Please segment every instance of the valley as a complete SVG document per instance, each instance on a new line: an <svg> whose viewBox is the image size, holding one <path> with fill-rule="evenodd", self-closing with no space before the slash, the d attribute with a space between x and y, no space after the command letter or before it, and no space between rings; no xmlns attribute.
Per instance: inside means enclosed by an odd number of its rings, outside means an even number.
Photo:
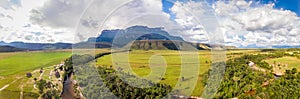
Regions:
<svg viewBox="0 0 300 99"><path fill-rule="evenodd" d="M117 70L121 67L123 68L122 72L126 72L140 79L146 79L155 83L164 84L168 85L172 88L178 87L176 84L184 78L187 78L183 82L191 84L196 78L184 77L180 76L182 70L182 66L192 66L191 70L187 69L188 71L197 71L198 73L195 87L190 89L183 84L181 90L177 94L187 96L202 97L207 79L207 75L212 68L212 51L208 50L200 50L192 52L190 51L168 50L144 50L138 49L123 52L119 52L102 56L95 59L95 70L99 67L110 70ZM34 82L33 78L42 79L56 84L58 79L54 80L49 80L49 76L50 72L55 70L53 66L63 62L73 54L73 55L77 54L97 56L102 53L107 53L111 51L110 49L64 49L66 50L44 51L16 52L11 52L1 53L1 62L0 66L1 70L0 75L0 98L13 98L26 97L28 98L41 97L38 89L34 88ZM237 62L233 71L239 71L239 68L244 68L245 72L257 75L264 75L263 72L268 73L275 73L268 70L276 71L281 70L279 71L285 74L286 70L291 70L295 68L299 70L298 62L299 64L298 53L293 53L292 51L284 50L265 51L260 49L235 49L226 51L227 68L230 69L231 60L244 59L243 62ZM72 82L78 82L80 86L79 78L90 75L88 73L84 76L75 74ZM248 69L248 61L252 61L257 65L253 70ZM265 80L271 82L273 78L267 75ZM28 78L25 74L29 72L32 72L32 77ZM279 67L272 66L273 63L280 64L285 64ZM63 74L69 72L64 70L65 71L60 71L63 79ZM248 75L249 74L240 74L233 74L237 76ZM44 72L39 74L40 68L43 68ZM234 96L238 96L243 93L235 93ZM193 61L182 60L182 58L189 59ZM254 57L260 57L258 62ZM200 67L196 70L193 67L197 66ZM186 91L193 90L190 94ZM59 88L62 90L62 82ZM225 95L218 94L224 98ZM79 87L77 83L73 85ZM245 87L251 85L247 83ZM262 69L261 70L255 69L256 68ZM264 83L264 81L258 83Z"/></svg>
<svg viewBox="0 0 300 99"><path fill-rule="evenodd" d="M180 37L169 35L166 31L161 28L151 28L144 26L133 26L125 29L105 30L97 37L91 37L86 41L74 44L64 43L56 43L52 44L44 43L29 43L19 42L1 43L0 58L0 98L19 98L23 99L61 98L65 99L82 98L111 98L116 96L123 99L132 98L160 98L164 97L181 98L270 98L276 97L274 90L288 88L279 93L281 97L289 98L297 97L298 91L294 86L299 86L300 76L298 76L300 68L299 61L300 56L298 48L290 49L240 49L233 46L228 46L216 44L194 43L185 41ZM292 93L292 97L286 95ZM153 87L146 87L151 84Z"/></svg>

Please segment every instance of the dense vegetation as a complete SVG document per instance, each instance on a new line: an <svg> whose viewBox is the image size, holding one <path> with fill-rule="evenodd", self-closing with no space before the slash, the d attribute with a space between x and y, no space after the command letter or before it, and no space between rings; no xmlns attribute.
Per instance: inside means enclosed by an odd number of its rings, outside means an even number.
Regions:
<svg viewBox="0 0 300 99"><path fill-rule="evenodd" d="M269 54L246 55L241 57L229 60L226 63L226 69L223 80L214 97L215 98L232 98L236 97L244 99L245 98L257 98L280 99L286 99L284 98L292 99L296 99L300 98L300 89L298 88L300 85L300 72L297 73L297 69L287 70L285 71L285 75L280 77L274 77L271 71L264 72L255 70L248 66L248 62L251 61L257 63L257 66L264 68L268 70L272 68L269 64L261 60L269 58L275 58L282 57L288 55L277 50L275 53ZM212 72L208 72L207 74L215 75ZM203 80L206 85L211 84ZM206 75L205 79L209 78Z"/></svg>
<svg viewBox="0 0 300 99"><path fill-rule="evenodd" d="M37 87L39 90L39 92L42 96L42 98L47 99L58 99L60 98L60 94L58 90L57 89L58 85L53 84L51 81L46 82L48 81L42 79L40 79L42 80L37 81Z"/></svg>
<svg viewBox="0 0 300 99"><path fill-rule="evenodd" d="M171 86L164 84L160 84L158 83L156 84L152 82L145 79L140 79L134 76L127 73L121 71L118 77L115 70L106 68L98 67L99 72L104 81L104 82L114 95L123 99L133 98L136 99L136 98L145 99L162 98L172 91L170 90L172 90ZM128 84L132 84L133 83L140 85L139 87L146 87L144 88L140 88L134 87ZM125 82L121 79L126 79L125 78L130 82ZM151 87L146 88L149 84Z"/></svg>
<svg viewBox="0 0 300 99"><path fill-rule="evenodd" d="M70 72L71 74L73 71L76 75L76 79L78 80L78 84L74 86L77 88L79 86L84 96L88 98L116 98L116 96L123 99L132 98L150 99L155 98L162 98L166 96L170 93L172 89L171 86L164 84L154 83L154 82L143 79L138 78L128 73L123 72L120 68L117 72L111 68L101 67L97 67L97 68L89 61L93 61L95 57L88 55L73 55L72 57L66 60L66 64L65 69L68 76ZM131 83L138 83L142 87L144 84L144 88L136 87L129 85ZM107 53L104 53L96 55L96 58L105 55L107 55ZM125 82L123 78L130 79L129 82ZM149 85L152 87L145 87ZM135 82L130 82L130 81L134 81Z"/></svg>

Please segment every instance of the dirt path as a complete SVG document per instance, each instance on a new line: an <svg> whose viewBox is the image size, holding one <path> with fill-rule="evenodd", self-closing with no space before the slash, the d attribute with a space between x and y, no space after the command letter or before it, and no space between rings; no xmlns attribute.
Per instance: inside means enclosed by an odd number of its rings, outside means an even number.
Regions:
<svg viewBox="0 0 300 99"><path fill-rule="evenodd" d="M252 69L257 70L262 72L266 72L267 70L263 68L255 66L253 66Z"/></svg>
<svg viewBox="0 0 300 99"><path fill-rule="evenodd" d="M8 84L6 85L0 89L0 92L7 88L10 84Z"/></svg>
<svg viewBox="0 0 300 99"><path fill-rule="evenodd" d="M43 75L45 71L45 70L40 74L39 79L42 79Z"/></svg>
<svg viewBox="0 0 300 99"><path fill-rule="evenodd" d="M20 99L23 99L23 85L21 85L20 90L21 88L20 95Z"/></svg>
<svg viewBox="0 0 300 99"><path fill-rule="evenodd" d="M10 84L14 83L15 82L20 79L22 78L18 78L12 82L8 84L7 84L1 88L0 87L0 92L4 90L5 89L10 86Z"/></svg>

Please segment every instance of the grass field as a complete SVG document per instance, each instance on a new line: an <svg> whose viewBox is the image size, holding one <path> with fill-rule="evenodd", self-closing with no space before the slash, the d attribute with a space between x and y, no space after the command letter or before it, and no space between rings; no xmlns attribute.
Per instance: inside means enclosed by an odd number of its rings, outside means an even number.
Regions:
<svg viewBox="0 0 300 99"><path fill-rule="evenodd" d="M14 55L4 59L0 60L0 76L5 76L28 71L43 67L45 67L60 63L64 59L68 58L71 54L70 52L36 52L32 53L28 52L29 53L25 52L26 53L22 53Z"/></svg>
<svg viewBox="0 0 300 99"><path fill-rule="evenodd" d="M127 71L131 71L131 73L143 78L151 79L152 81L157 82L168 84L174 87L178 87L177 83L182 80L180 75L182 70L189 71L186 73L195 73L199 72L198 75L188 76L184 76L185 79L180 87L187 90L191 88L185 88L185 86L191 84L196 80L197 84L195 88L192 93L193 96L201 96L204 88L203 84L201 83L203 74L208 71L211 63L212 56L211 51L202 51L190 52L184 51L180 52L172 50L151 50L147 51L141 50L135 50L130 52L129 57L128 57L130 65L127 65L126 53L118 53L113 55L117 57L113 60L116 64L112 64L111 55L105 56L97 59L97 65L100 66L110 67L111 66L130 66L132 70L124 70ZM37 90L33 88L33 78L26 78L25 75L26 72L32 72L37 70L42 67L45 68L45 74L41 77L48 80L50 69L54 65L58 64L68 57L73 53L90 54L94 54L106 52L110 52L110 49L76 49L74 50L69 49L65 50L42 52L43 51L28 52L1 53L0 54L0 89L4 87L5 85L9 84L11 85L0 92L0 98L20 98L20 90L21 86L24 92L36 92ZM254 53L259 53L258 50L231 50L226 52L228 58L238 57L245 54ZM38 73L33 73L33 77L38 77L41 75ZM166 70L165 74L156 71L164 71L165 68ZM160 80L162 76L165 80ZM23 96L26 98L31 98Z"/></svg>
<svg viewBox="0 0 300 99"><path fill-rule="evenodd" d="M107 48L106 48L103 48L99 49L69 49L59 50L62 51L73 52L75 54L87 54L94 55L100 53L106 52L110 52L112 50Z"/></svg>
<svg viewBox="0 0 300 99"><path fill-rule="evenodd" d="M118 68L114 65L118 65L131 67L131 69L125 70L140 77L146 78L150 76L154 76L154 78L147 78L152 80L153 81L159 81L162 83L168 84L172 86L173 87L175 87L178 82L181 79L180 74L182 69L180 65L184 64L189 67L185 67L183 68L188 68L187 71L195 71L194 69L199 72L197 83L197 84L192 94L194 96L201 96L204 89L204 86L201 81L202 81L203 74L209 70L212 57L212 52L207 50L203 51L193 52L185 52L179 53L178 51L166 50L151 50L147 51L141 50L135 50L131 52L130 51L128 58L126 53L120 53L114 54L113 59L112 61L112 55L105 56L98 59L97 60L97 65L100 66L108 67L113 66L111 67ZM260 50L251 49L249 50L234 50L226 51L227 59L232 58L238 57L247 54L251 54L260 53ZM165 80L156 79L162 76L159 72L155 72L155 70L160 70L159 69L163 70L165 68L158 68L156 69L155 66L163 67L166 66L166 72L164 76ZM192 83L189 79L188 81L187 79L186 84ZM193 56L197 56L198 54L198 58L196 61ZM199 69L195 68L191 68L191 67L195 67L199 65ZM129 62L129 65L126 63ZM153 71L150 70L153 69ZM187 78L189 77L184 77Z"/></svg>
<svg viewBox="0 0 300 99"><path fill-rule="evenodd" d="M11 56L13 56L17 54L20 54L22 52L11 52L9 53L0 53L0 60L7 58Z"/></svg>
<svg viewBox="0 0 300 99"><path fill-rule="evenodd" d="M244 49L238 50L240 49L236 49L234 50L227 50L226 53L227 59L231 59L239 57L246 54L258 54L258 53L262 54L262 52L258 49Z"/></svg>
<svg viewBox="0 0 300 99"><path fill-rule="evenodd" d="M298 71L300 71L300 59L296 58L297 57L285 56L287 57L276 58L264 60L271 65L272 64L274 64L274 62L282 64L287 64L288 65L288 69L297 68Z"/></svg>
<svg viewBox="0 0 300 99"><path fill-rule="evenodd" d="M24 93L23 98L29 99L33 99L33 98L27 95L25 95L31 92L37 93L37 89L33 89L33 86L34 82L33 78L39 78L40 74L38 70L43 67L45 71L44 75L40 76L44 79L47 79L50 71L49 69L58 64L65 60L66 58L70 57L72 52L68 51L51 51L45 52L39 51L35 51L33 52L22 52L4 53L0 53L0 55L5 55L0 57L0 89L3 88L3 90L0 90L0 99L15 99L20 98L20 93L22 89L23 95ZM30 71L33 75L33 77L29 78L25 77L25 73L26 73Z"/></svg>
<svg viewBox="0 0 300 99"><path fill-rule="evenodd" d="M156 79L162 76L160 75L164 75L157 71L163 71L163 70L166 65L166 72L164 76L165 80L161 80L160 82L163 83L168 84L174 87L175 87L176 83L180 80L181 66L183 63L183 67L187 68L186 70L190 72L196 71L199 72L196 88L194 90L192 95L196 96L200 96L203 90L203 84L201 83L202 75L204 72L208 71L210 64L211 57L210 52L211 51L201 51L193 53L191 52L185 52L179 53L178 51L162 50L154 50L146 51L140 50L131 51L128 58L132 71L131 73L144 78L151 77L147 79L151 79L153 81L158 81L161 79ZM129 66L129 65L126 65L127 61L125 53L116 53L118 54L114 54L114 63L116 63L114 66L117 64L122 66ZM112 55L108 55L97 59L97 65L102 66L108 67L112 66ZM186 84L192 83L191 80L187 80L183 82L187 83ZM201 67L197 70L196 66L200 66ZM199 57L196 57L198 53ZM153 71L150 71L152 67ZM187 78L192 78L190 77L184 77ZM184 59L188 59L189 60L184 60ZM129 70L124 70L127 71L131 71ZM182 55L182 60L181 58Z"/></svg>

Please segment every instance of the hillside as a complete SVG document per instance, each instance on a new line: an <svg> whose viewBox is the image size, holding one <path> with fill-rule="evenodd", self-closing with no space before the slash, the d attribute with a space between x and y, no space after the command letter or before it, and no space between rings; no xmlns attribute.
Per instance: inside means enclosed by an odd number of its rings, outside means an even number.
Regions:
<svg viewBox="0 0 300 99"><path fill-rule="evenodd" d="M134 49L151 50L189 50L196 49L201 50L203 49L199 49L198 44L194 43L190 43L182 41L177 41L173 40L175 41L167 40L139 40L135 41L131 43L130 43L125 47L131 47L129 48Z"/></svg>

